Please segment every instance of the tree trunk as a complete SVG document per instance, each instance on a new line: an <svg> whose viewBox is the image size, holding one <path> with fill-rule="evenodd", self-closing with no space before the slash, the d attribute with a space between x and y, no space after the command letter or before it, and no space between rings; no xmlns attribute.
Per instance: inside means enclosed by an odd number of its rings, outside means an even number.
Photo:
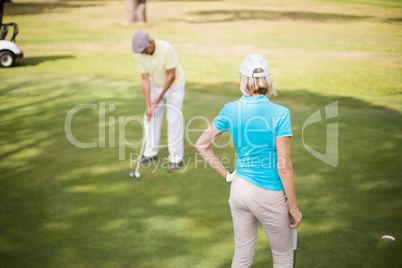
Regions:
<svg viewBox="0 0 402 268"><path fill-rule="evenodd" d="M128 23L132 24L133 23L145 23L146 21L146 10L145 6L146 0L126 0L126 7L128 19Z"/></svg>
<svg viewBox="0 0 402 268"><path fill-rule="evenodd" d="M3 10L4 4L4 0L0 0L0 29L1 27L3 16Z"/></svg>

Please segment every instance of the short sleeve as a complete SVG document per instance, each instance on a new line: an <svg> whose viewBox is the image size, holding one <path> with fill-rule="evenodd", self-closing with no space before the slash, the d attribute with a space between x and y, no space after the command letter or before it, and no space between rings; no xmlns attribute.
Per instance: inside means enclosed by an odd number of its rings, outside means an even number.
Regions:
<svg viewBox="0 0 402 268"><path fill-rule="evenodd" d="M229 118L227 114L227 109L226 104L219 114L215 119L213 122L215 128L220 132L224 132L229 131Z"/></svg>
<svg viewBox="0 0 402 268"><path fill-rule="evenodd" d="M137 53L133 54L135 55L135 59L138 69L141 74L146 73L146 71L142 63L143 62L142 60L143 58L141 57L143 56Z"/></svg>
<svg viewBox="0 0 402 268"><path fill-rule="evenodd" d="M169 44L167 47L166 52L166 57L165 68L166 70L176 68L179 64L178 57L176 52L173 47Z"/></svg>
<svg viewBox="0 0 402 268"><path fill-rule="evenodd" d="M285 110L287 111L279 118L278 119L278 123L276 129L276 138L281 137L285 137L289 136L290 137L292 136L291 125L290 113L289 110Z"/></svg>

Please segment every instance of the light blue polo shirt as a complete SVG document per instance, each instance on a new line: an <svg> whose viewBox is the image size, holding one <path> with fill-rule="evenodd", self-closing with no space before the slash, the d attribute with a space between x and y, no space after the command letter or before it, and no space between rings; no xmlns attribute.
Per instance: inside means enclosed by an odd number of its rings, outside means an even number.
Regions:
<svg viewBox="0 0 402 268"><path fill-rule="evenodd" d="M284 189L277 171L277 161L276 138L288 136L292 136L291 127L290 113L288 109L280 105L270 102L266 96L249 97L244 95L238 100L225 105L213 123L216 129L221 132L230 131L235 146L237 150L236 175L261 188L274 191L281 191Z"/></svg>

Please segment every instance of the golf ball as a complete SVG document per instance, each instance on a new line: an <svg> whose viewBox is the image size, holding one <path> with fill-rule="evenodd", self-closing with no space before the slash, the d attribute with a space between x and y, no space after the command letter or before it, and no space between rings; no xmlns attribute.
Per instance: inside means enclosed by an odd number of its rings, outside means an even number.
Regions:
<svg viewBox="0 0 402 268"><path fill-rule="evenodd" d="M134 177L134 173L131 172L129 175L130 177Z"/></svg>

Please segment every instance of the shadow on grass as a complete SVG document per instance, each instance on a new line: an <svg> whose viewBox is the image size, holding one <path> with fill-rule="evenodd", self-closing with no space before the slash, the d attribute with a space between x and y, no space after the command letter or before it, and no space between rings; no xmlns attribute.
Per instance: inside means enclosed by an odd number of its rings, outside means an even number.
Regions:
<svg viewBox="0 0 402 268"><path fill-rule="evenodd" d="M191 12L190 14L198 16L203 19L191 21L193 23L208 23L227 22L251 20L302 20L318 22L343 22L376 21L394 24L401 24L402 18L389 18L381 20L381 19L371 16L363 16L349 15L330 13L303 12L289 11L279 11L257 10L208 10L204 11Z"/></svg>
<svg viewBox="0 0 402 268"><path fill-rule="evenodd" d="M77 57L70 55L61 55L57 56L52 56L32 57L28 57L21 59L17 60L15 66L16 67L31 66L35 66L40 64L44 62L50 61L54 61L68 59L74 59Z"/></svg>
<svg viewBox="0 0 402 268"><path fill-rule="evenodd" d="M288 101L293 103L297 103L297 102L314 105L319 104L323 105L323 100L333 101L334 100L338 100L345 105L357 108L362 107L371 108L386 109L386 111L395 111L391 114L398 113L398 111L375 105L372 104L353 97L343 96L335 96L325 95L317 93L312 92L307 89L286 89L276 88L277 94L279 96L272 96L270 97L274 102L279 101L279 102ZM236 101L236 98L240 98L241 95L238 83L233 83L229 82L225 83L204 83L186 82L186 90L191 91L208 94L209 95L221 95L232 96Z"/></svg>
<svg viewBox="0 0 402 268"><path fill-rule="evenodd" d="M170 174L159 168L154 174L151 168L141 170L141 179L129 179L129 162L118 160L118 147L80 149L69 143L63 130L65 116L69 109L80 103L98 103L102 100L116 105L115 112L107 111L106 118L141 114L144 109L143 98L129 99L131 88L120 90L113 84L116 95L103 99L97 94L110 91L111 85L89 81L71 93L63 93L58 99L48 98L48 101L34 104L40 113L32 115L24 120L9 120L20 115L25 108L17 101L14 108L1 113L3 121L0 131L16 148L4 156L2 169L9 172L1 173L0 208L1 266L29 267L69 267L73 263L78 266L117 267L229 267L233 252L233 232L228 204L229 186L210 168L197 167L193 161L186 173ZM292 140L292 159L296 176L299 204L304 216L304 225L299 229L298 267L323 267L331 263L331 267L354 267L358 262L367 267L397 267L400 262L400 242L383 245L379 237L386 233L399 237L402 233L400 229L401 215L395 212L401 208L400 164L398 160L402 120L399 112L351 98L323 95L296 89L270 99L291 109L294 136ZM307 117L335 100L339 101L339 164L336 168L325 165L305 150L301 141L301 128ZM188 83L184 111L187 120L196 115L216 116L225 102L236 100L240 96L237 85L228 83L208 84ZM74 133L79 140L96 141L99 127L98 111L82 111L74 117ZM254 267L268 267L272 261L267 241L258 241ZM50 88L42 88L50 82L41 78L35 88L43 94L49 94L61 87L68 87L68 80L54 79L57 83ZM21 134L22 129L32 136L43 133L48 141L26 146L21 142L27 137ZM22 92L12 92L23 102L29 100L25 93L34 90L31 85L22 85L16 82L8 87L20 86ZM311 132L321 150L326 139L319 133ZM127 138L133 139L141 135L141 129L126 132ZM195 149L185 144L185 155L194 159ZM233 148L215 149L220 154L233 154ZM22 162L27 168L21 171L17 168ZM159 155L168 156L165 148ZM166 126L161 131L165 137ZM27 156L20 155L26 150Z"/></svg>
<svg viewBox="0 0 402 268"><path fill-rule="evenodd" d="M42 14L59 11L60 9L87 7L93 7L103 5L102 1L97 1L93 3L88 3L89 0L80 2L81 1L74 1L73 3L69 3L69 1L45 2L18 3L14 2L10 3L4 3L4 16L15 15L27 15Z"/></svg>
<svg viewBox="0 0 402 268"><path fill-rule="evenodd" d="M199 2L199 0L152 0L149 2ZM221 2L224 0L203 0L203 2Z"/></svg>

